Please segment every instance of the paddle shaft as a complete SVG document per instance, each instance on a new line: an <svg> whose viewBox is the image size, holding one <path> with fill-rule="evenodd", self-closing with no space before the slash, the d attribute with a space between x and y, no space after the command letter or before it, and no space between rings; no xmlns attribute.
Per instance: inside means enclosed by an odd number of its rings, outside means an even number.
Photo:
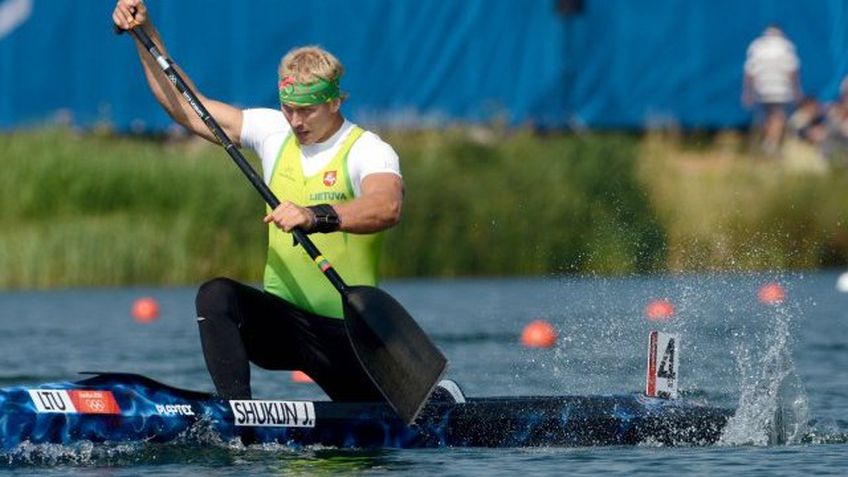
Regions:
<svg viewBox="0 0 848 477"><path fill-rule="evenodd" d="M183 96L195 112L225 149L236 164L269 206L273 209L280 205L280 201L250 165L246 159L177 71L172 60L163 55L147 33L140 27L135 27L130 30L134 37L140 41L175 87ZM295 239L318 265L321 270L337 290L344 295L347 290L347 286L343 280L305 233L300 228L295 228L292 232Z"/></svg>

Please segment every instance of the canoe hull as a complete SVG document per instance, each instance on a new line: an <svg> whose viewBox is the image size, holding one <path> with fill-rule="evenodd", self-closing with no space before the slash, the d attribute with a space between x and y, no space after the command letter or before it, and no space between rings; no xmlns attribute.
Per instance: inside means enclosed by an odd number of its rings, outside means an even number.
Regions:
<svg viewBox="0 0 848 477"><path fill-rule="evenodd" d="M465 403L431 403L425 406L414 425L406 426L386 404L288 401L225 401L208 394L174 388L139 375L104 373L76 382L55 383L0 389L0 448L11 449L23 442L69 444L81 441L100 442L190 442L209 438L209 432L226 442L238 438L250 443L276 443L297 447L317 444L342 448L509 447L629 445L648 442L669 445L707 445L717 441L732 411L687 402L647 398L638 394L626 395L472 398Z"/></svg>

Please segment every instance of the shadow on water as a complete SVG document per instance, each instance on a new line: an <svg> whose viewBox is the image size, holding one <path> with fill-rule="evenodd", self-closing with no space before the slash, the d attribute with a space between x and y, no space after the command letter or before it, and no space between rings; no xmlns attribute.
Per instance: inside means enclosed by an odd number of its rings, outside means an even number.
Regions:
<svg viewBox="0 0 848 477"><path fill-rule="evenodd" d="M391 458L395 451L387 450L354 450L313 447L294 448L275 444L252 445L245 447L239 443L191 444L151 444L141 443L119 444L93 444L89 442L80 442L73 445L40 444L36 445L24 444L14 451L4 455L2 460L9 469L36 469L46 467L69 467L78 468L93 467L136 468L140 466L163 468L174 465L213 470L218 474L228 474L239 475L239 468L250 468L253 473L260 469L262 474L275 475L332 475L361 472L390 467L394 470L402 469L403 463Z"/></svg>
<svg viewBox="0 0 848 477"><path fill-rule="evenodd" d="M430 336L434 341L445 344L460 344L483 343L514 343L518 339L514 333L500 332L502 333L482 332L475 332L473 333L454 334L442 333L431 333Z"/></svg>

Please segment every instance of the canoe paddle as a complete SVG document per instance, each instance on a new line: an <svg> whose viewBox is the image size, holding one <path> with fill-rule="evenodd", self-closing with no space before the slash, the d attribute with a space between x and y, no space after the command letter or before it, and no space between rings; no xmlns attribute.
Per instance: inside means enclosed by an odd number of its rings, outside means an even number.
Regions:
<svg viewBox="0 0 848 477"><path fill-rule="evenodd" d="M408 425L413 422L448 366L448 361L401 304L387 293L375 287L347 285L304 232L298 228L291 233L340 294L343 303L345 327L356 356L371 379L395 411ZM165 74L217 139L243 173L271 208L275 209L281 202L260 178L174 67L170 58L165 57L141 27L136 27L130 30L154 59Z"/></svg>

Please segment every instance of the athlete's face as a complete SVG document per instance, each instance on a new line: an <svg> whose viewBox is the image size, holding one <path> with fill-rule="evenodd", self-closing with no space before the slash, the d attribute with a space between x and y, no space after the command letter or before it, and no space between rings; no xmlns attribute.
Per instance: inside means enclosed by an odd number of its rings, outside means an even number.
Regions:
<svg viewBox="0 0 848 477"><path fill-rule="evenodd" d="M282 110L292 129L300 145L309 145L326 140L336 131L343 121L339 115L340 100L333 100L319 105L304 106L282 105Z"/></svg>

